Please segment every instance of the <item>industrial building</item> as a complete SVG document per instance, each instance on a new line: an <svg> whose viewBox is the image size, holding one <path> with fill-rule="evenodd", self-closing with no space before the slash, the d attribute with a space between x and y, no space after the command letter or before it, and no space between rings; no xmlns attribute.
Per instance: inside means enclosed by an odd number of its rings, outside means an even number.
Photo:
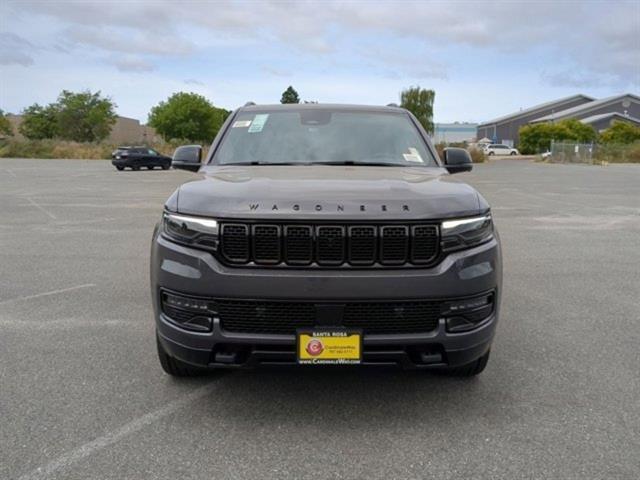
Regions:
<svg viewBox="0 0 640 480"><path fill-rule="evenodd" d="M477 138L487 138L495 143L502 143L516 147L519 139L518 131L523 125L545 122L552 122L574 118L591 125L598 131L608 128L612 122L618 120L640 125L640 97L633 94L623 94L601 99L595 99L586 95L578 94L522 110L478 125Z"/></svg>
<svg viewBox="0 0 640 480"><path fill-rule="evenodd" d="M478 125L477 123L456 122L452 123L434 123L434 133L432 139L434 143L457 143L466 142L470 143L475 141Z"/></svg>

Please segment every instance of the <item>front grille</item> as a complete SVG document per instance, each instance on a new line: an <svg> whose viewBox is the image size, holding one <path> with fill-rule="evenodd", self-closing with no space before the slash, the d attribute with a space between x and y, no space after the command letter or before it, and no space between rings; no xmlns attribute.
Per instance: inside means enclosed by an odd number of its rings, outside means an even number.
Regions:
<svg viewBox="0 0 640 480"><path fill-rule="evenodd" d="M327 225L221 223L221 253L224 260L233 265L255 265L306 266L334 267L345 266L384 266L388 267L414 265L424 266L432 263L437 259L439 251L439 235L437 226L429 224L401 225Z"/></svg>
<svg viewBox="0 0 640 480"><path fill-rule="evenodd" d="M381 263L388 265L398 265L407 262L409 242L408 228L405 226L385 226L381 228Z"/></svg>
<svg viewBox="0 0 640 480"><path fill-rule="evenodd" d="M222 253L227 260L236 263L241 263L248 262L250 258L249 255L250 250L249 241L249 229L247 225L239 224L224 224L222 227L222 237L224 240L222 243ZM255 251L255 246L253 250Z"/></svg>
<svg viewBox="0 0 640 480"><path fill-rule="evenodd" d="M271 334L295 334L297 328L308 328L316 325L316 304L309 302L285 302L238 300L216 300L222 328L228 332ZM428 301L365 302L345 303L341 321L337 320L340 326L362 329L365 334L405 334L430 332L437 328L443 301Z"/></svg>

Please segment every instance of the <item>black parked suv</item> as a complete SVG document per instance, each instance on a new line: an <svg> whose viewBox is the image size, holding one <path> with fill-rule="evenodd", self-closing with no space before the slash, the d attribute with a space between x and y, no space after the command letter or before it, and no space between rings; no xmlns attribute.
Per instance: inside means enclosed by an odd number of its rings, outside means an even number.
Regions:
<svg viewBox="0 0 640 480"><path fill-rule="evenodd" d="M183 184L166 202L162 219L154 233L151 252L151 288L156 323L158 352L161 365L170 375L191 375L215 368L239 368L263 365L393 365L416 369L434 369L465 376L479 374L486 366L499 314L502 276L500 244L488 203L475 189L452 178L449 174L471 170L471 159L465 149L446 149L440 160L427 134L411 113L398 107L308 105L246 106L234 112L220 130L201 166L199 146L176 150L180 168L199 168L203 178Z"/></svg>
<svg viewBox="0 0 640 480"><path fill-rule="evenodd" d="M170 168L172 160L171 157L165 156L153 149L146 147L118 147L112 154L112 164L120 171L127 167L133 170L138 170L142 167L149 169L159 167L165 170Z"/></svg>

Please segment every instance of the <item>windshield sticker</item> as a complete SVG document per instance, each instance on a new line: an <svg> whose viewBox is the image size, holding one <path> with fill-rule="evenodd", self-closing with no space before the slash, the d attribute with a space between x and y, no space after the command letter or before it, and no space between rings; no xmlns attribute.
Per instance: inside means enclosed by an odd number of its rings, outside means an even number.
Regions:
<svg viewBox="0 0 640 480"><path fill-rule="evenodd" d="M425 163L420 155L420 154L416 148L412 147L408 149L409 153L404 153L403 156L406 161L420 163Z"/></svg>
<svg viewBox="0 0 640 480"><path fill-rule="evenodd" d="M248 130L249 133L258 133L262 131L270 114L257 114L254 118Z"/></svg>
<svg viewBox="0 0 640 480"><path fill-rule="evenodd" d="M233 123L232 128L245 128L250 126L252 122L250 121L252 120L238 120Z"/></svg>

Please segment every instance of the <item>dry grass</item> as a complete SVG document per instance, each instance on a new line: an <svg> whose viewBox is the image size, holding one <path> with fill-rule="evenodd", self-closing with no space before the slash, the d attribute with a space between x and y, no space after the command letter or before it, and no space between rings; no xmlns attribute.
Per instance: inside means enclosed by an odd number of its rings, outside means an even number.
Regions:
<svg viewBox="0 0 640 480"><path fill-rule="evenodd" d="M111 153L118 145L103 143L83 143L67 141L53 140L26 140L20 141L12 139L8 139L0 142L0 157L9 158L32 158L55 159L111 159ZM172 142L149 146L166 155L171 156L176 147L187 142Z"/></svg>
<svg viewBox="0 0 640 480"><path fill-rule="evenodd" d="M469 148L464 144L449 144L439 143L434 145L436 149L440 158L444 160L444 154L443 156L444 149L448 147L463 148L467 149L472 159L473 163L484 163L486 160L486 156L483 150L473 148Z"/></svg>
<svg viewBox="0 0 640 480"><path fill-rule="evenodd" d="M640 163L640 141L639 141L629 145L605 145L607 144L599 145L594 156L595 162L605 165L611 163Z"/></svg>

